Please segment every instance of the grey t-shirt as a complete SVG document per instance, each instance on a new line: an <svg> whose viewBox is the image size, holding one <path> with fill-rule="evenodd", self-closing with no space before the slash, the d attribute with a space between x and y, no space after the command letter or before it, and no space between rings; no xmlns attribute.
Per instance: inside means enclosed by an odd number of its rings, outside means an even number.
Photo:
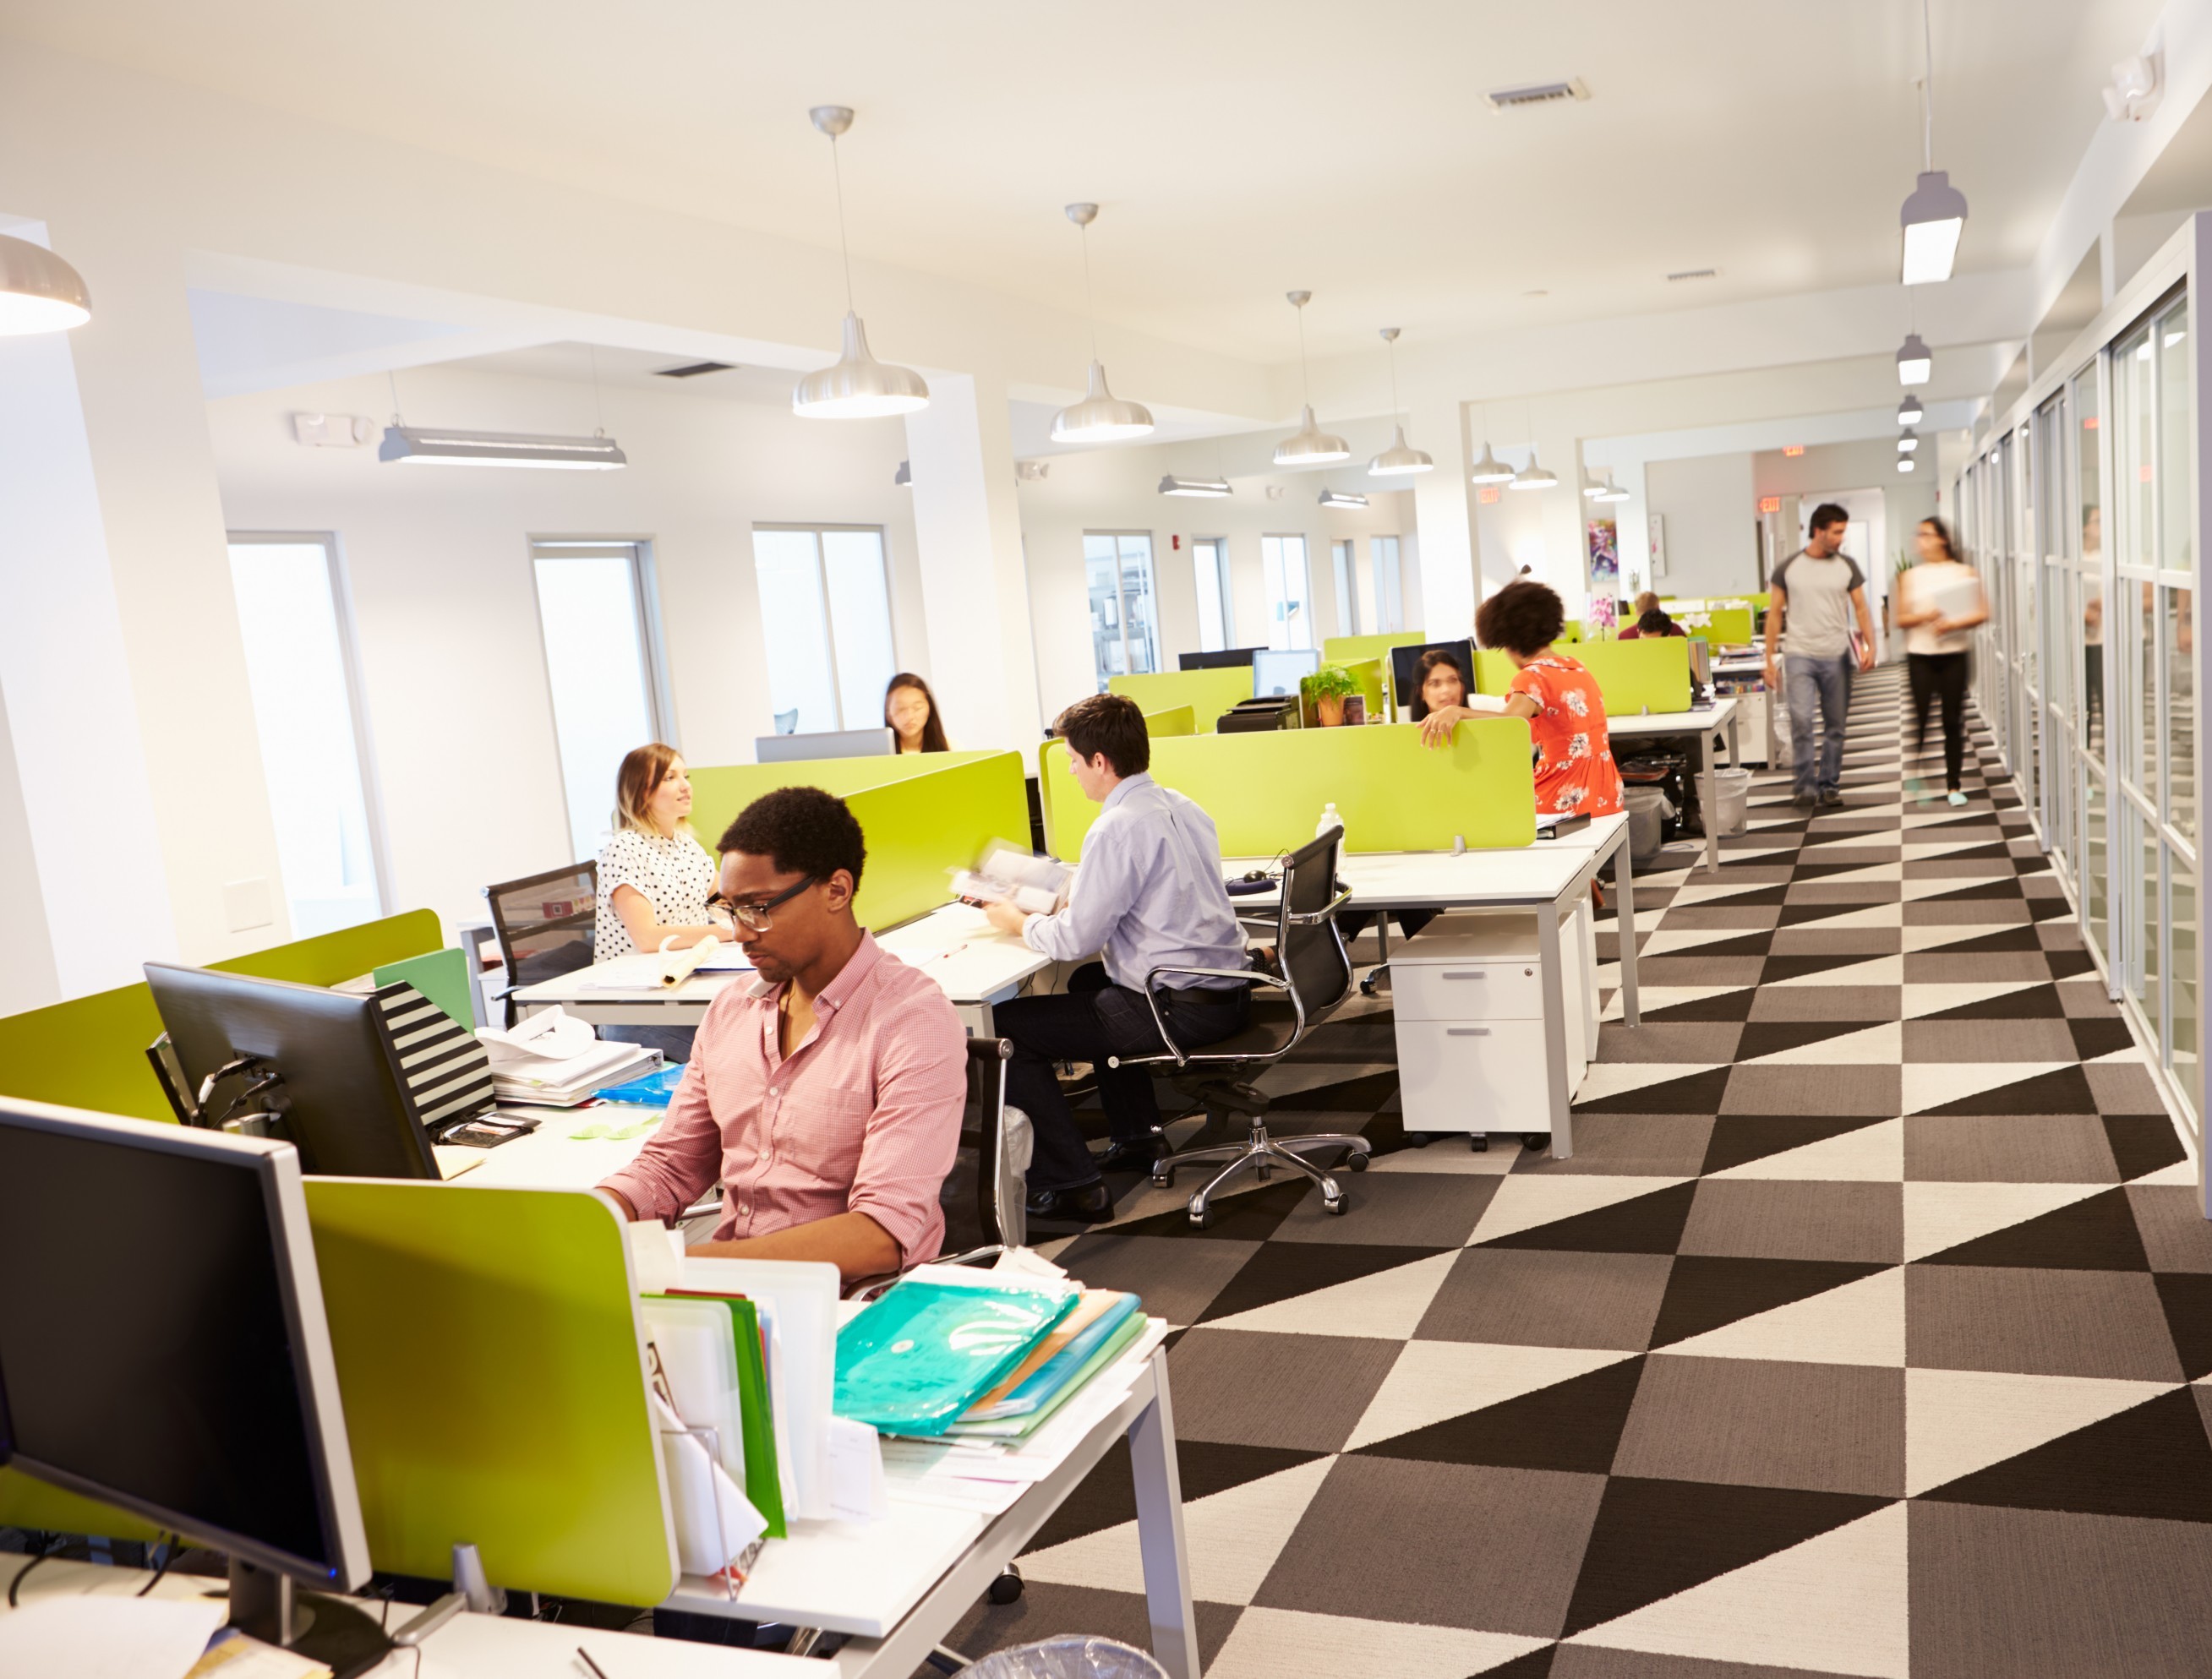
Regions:
<svg viewBox="0 0 2212 1679"><path fill-rule="evenodd" d="M1784 593L1783 652L1810 658L1831 658L1848 653L1855 615L1850 592L1863 586L1864 579L1856 562L1841 552L1824 561L1802 549L1784 561L1771 576L1771 586Z"/></svg>

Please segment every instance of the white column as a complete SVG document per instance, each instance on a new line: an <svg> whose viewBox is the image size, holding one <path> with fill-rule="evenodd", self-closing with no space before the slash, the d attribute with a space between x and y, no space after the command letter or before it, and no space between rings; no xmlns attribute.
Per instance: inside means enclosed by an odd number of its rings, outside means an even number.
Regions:
<svg viewBox="0 0 2212 1679"><path fill-rule="evenodd" d="M1007 401L1003 383L994 379L932 373L930 406L905 419L913 479L913 512L933 682L957 747L1018 749L1031 759L1042 730Z"/></svg>
<svg viewBox="0 0 2212 1679"><path fill-rule="evenodd" d="M1470 633L1480 597L1479 545L1469 474L1473 458L1464 405L1455 400L1437 399L1413 409L1410 429L1437 461L1436 470L1417 476L1413 483L1419 539L1418 552L1422 616L1418 627L1434 639Z"/></svg>

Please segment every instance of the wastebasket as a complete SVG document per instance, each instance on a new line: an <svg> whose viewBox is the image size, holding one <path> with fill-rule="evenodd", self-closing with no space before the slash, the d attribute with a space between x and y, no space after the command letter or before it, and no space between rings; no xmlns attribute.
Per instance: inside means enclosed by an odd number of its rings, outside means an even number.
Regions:
<svg viewBox="0 0 2212 1679"><path fill-rule="evenodd" d="M1717 833L1733 834L1743 833L1747 826L1747 803L1752 773L1745 769L1721 768L1715 771L1717 809L1714 815Z"/></svg>
<svg viewBox="0 0 2212 1679"><path fill-rule="evenodd" d="M1663 822L1676 813L1665 794L1655 787L1631 785L1625 789L1626 807L1629 821L1629 850L1633 864L1640 868L1657 858L1664 842Z"/></svg>
<svg viewBox="0 0 2212 1679"><path fill-rule="evenodd" d="M971 1679L1167 1679L1164 1670L1149 1655L1129 1646L1105 1638L1065 1636L1003 1650L981 1658L965 1670Z"/></svg>

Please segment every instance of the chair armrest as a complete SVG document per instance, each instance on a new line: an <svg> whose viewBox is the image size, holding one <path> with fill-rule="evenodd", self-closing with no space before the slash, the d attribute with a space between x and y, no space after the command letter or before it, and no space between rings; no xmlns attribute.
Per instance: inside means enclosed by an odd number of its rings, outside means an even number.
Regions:
<svg viewBox="0 0 2212 1679"><path fill-rule="evenodd" d="M1188 1053L1176 1043L1161 1009L1155 988L1162 974L1226 979L1244 982L1271 985L1287 991L1291 988L1285 979L1255 969L1236 970L1162 966L1147 973L1144 993L1164 1043L1179 1067L1188 1064Z"/></svg>
<svg viewBox="0 0 2212 1679"><path fill-rule="evenodd" d="M1284 912L1284 919L1291 925L1312 925L1331 918L1349 901L1352 894L1348 888L1340 887L1336 896L1321 910L1304 913Z"/></svg>
<svg viewBox="0 0 2212 1679"><path fill-rule="evenodd" d="M878 1297L904 1276L905 1271L877 1275L857 1280L843 1290L842 1298L854 1300L871 1301ZM1008 1250L1002 1245L994 1244L969 1250L958 1255L943 1256L924 1263L939 1265L980 1266L994 1263L999 1256Z"/></svg>

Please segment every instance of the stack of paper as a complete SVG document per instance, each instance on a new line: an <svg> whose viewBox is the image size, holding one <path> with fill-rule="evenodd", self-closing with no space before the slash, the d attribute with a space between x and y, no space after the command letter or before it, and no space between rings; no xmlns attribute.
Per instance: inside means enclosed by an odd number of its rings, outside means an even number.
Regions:
<svg viewBox="0 0 2212 1679"><path fill-rule="evenodd" d="M953 870L951 889L956 897L983 903L1006 901L1028 912L1049 913L1056 908L1072 872L1065 864L1002 840L991 841L975 870Z"/></svg>
<svg viewBox="0 0 2212 1679"><path fill-rule="evenodd" d="M528 1017L513 1029L480 1028L477 1034L490 1058L495 1097L501 1101L532 1103L561 1108L574 1107L604 1088L635 1079L657 1061L657 1052L635 1045L598 1041L587 1023L567 1016L556 1007Z"/></svg>

